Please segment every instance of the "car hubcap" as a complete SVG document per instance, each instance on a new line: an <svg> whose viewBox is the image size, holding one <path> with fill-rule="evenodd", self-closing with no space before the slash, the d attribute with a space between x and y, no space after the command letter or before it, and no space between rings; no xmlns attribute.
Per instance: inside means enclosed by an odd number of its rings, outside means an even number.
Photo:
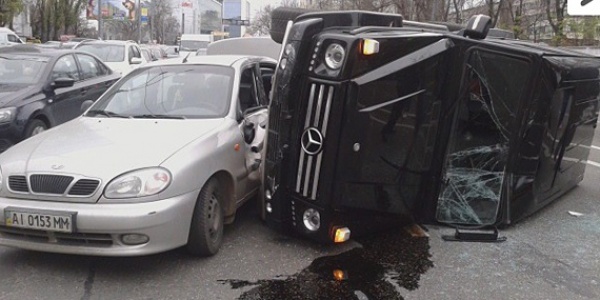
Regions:
<svg viewBox="0 0 600 300"><path fill-rule="evenodd" d="M220 224L221 220L220 211L220 206L217 197L213 194L208 202L208 208L207 223L210 237L214 240L218 238Z"/></svg>
<svg viewBox="0 0 600 300"><path fill-rule="evenodd" d="M42 126L38 126L36 127L32 130L32 131L31 135L33 136L38 134L44 131L46 129Z"/></svg>

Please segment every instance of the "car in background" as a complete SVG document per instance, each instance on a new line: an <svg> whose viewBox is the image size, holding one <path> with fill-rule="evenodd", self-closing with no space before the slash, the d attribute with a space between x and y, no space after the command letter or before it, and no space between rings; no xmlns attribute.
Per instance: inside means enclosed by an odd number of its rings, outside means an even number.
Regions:
<svg viewBox="0 0 600 300"><path fill-rule="evenodd" d="M88 41L83 41L74 47L74 49L91 53L98 57L114 71L121 75L125 75L132 70L150 61L143 57L141 49L139 45L132 41L106 40L86 40Z"/></svg>
<svg viewBox="0 0 600 300"><path fill-rule="evenodd" d="M278 60L281 50L281 45L272 40L270 37L242 37L238 38L232 38L220 40L209 44L207 48L202 51L197 52L196 55L232 55L230 54L238 55L242 53L245 55L257 55L269 57Z"/></svg>
<svg viewBox="0 0 600 300"><path fill-rule="evenodd" d="M179 50L178 46L170 45L163 45L162 47L166 53L167 54L167 58L175 58L179 57Z"/></svg>
<svg viewBox="0 0 600 300"><path fill-rule="evenodd" d="M7 28L1 27L0 28L0 46L8 46L13 45L24 44L24 43L15 32Z"/></svg>
<svg viewBox="0 0 600 300"><path fill-rule="evenodd" d="M108 256L126 256L143 255L166 251L185 245L191 254L203 256L216 254L222 243L224 224L233 222L237 208L255 195L260 185L261 151L266 129L268 94L262 86L262 69L274 73L277 61L264 57L234 56L191 56L185 63L174 59L157 61L132 71L113 86L80 117L50 131L44 132L0 154L1 187L0 192L0 211L4 212L6 222L0 225L0 245L48 252Z"/></svg>
<svg viewBox="0 0 600 300"><path fill-rule="evenodd" d="M120 76L114 73L96 57L86 52L67 50L44 49L33 45L18 45L0 48L0 152L25 139L77 117L82 114L81 105L86 100L95 100L113 84Z"/></svg>

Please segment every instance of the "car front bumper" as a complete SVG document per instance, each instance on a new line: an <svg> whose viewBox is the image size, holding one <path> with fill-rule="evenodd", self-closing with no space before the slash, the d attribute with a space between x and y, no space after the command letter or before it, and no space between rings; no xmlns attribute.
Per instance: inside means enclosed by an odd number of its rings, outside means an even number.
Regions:
<svg viewBox="0 0 600 300"><path fill-rule="evenodd" d="M198 190L190 193L159 201L139 203L95 203L91 204L83 203L67 203L0 198L0 245L38 251L70 254L104 256L133 256L153 254L173 249L187 244L190 223L197 197ZM74 233L58 233L35 230L7 227L4 212L7 207L28 211L76 212L76 226ZM123 234L141 234L149 237L149 241L140 245L127 245L122 242L121 238Z"/></svg>

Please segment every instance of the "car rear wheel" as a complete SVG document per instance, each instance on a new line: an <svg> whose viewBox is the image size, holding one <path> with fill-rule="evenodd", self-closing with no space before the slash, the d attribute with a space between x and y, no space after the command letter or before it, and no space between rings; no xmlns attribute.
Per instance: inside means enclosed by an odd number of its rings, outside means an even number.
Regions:
<svg viewBox="0 0 600 300"><path fill-rule="evenodd" d="M223 194L219 181L215 178L211 178L204 186L201 190L194 210L188 241L187 249L191 254L199 256L209 256L217 253L222 243L224 227L224 220L222 204Z"/></svg>
<svg viewBox="0 0 600 300"><path fill-rule="evenodd" d="M25 138L29 138L30 137L38 134L46 130L48 127L44 121L38 119L34 119L30 121L26 127L25 132Z"/></svg>

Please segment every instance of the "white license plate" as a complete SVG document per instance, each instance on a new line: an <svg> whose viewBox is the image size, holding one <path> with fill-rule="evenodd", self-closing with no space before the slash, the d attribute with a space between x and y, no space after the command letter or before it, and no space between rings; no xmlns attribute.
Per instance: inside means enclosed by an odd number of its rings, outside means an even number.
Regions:
<svg viewBox="0 0 600 300"><path fill-rule="evenodd" d="M4 210L5 224L8 227L14 227L31 229L47 231L64 232L70 233L74 231L74 215L76 214L69 212L45 211L35 211L17 210L8 208Z"/></svg>

